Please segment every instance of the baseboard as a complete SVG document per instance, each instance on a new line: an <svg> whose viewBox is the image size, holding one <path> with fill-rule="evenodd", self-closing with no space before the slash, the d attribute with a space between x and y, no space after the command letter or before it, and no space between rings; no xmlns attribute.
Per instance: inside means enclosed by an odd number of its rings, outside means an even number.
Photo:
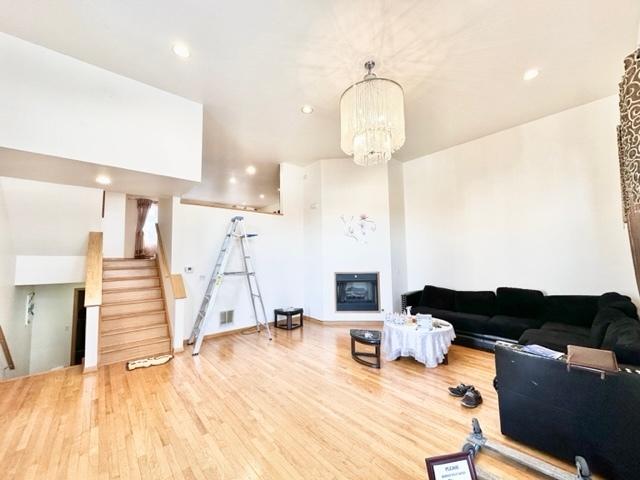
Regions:
<svg viewBox="0 0 640 480"><path fill-rule="evenodd" d="M231 329L204 335L203 341L207 340L226 336L236 334L249 329L254 328L254 326L242 326L244 327L239 327ZM183 340L183 352L187 345L187 340ZM273 325L273 321L269 322L270 329ZM177 348L173 350L177 352Z"/></svg>
<svg viewBox="0 0 640 480"><path fill-rule="evenodd" d="M385 321L379 320L373 320L357 321L353 320L347 321L338 321L322 320L312 317L304 315L304 321L307 322L318 324L325 326L334 326L338 327L351 326L373 326L382 327Z"/></svg>

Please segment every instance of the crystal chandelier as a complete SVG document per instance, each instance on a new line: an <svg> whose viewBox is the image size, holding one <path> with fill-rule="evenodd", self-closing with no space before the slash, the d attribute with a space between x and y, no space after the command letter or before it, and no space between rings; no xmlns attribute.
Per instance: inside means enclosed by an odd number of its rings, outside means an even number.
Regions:
<svg viewBox="0 0 640 480"><path fill-rule="evenodd" d="M378 78L372 71L375 65L374 61L369 61L364 65L368 72L362 81L356 83L345 90L340 100L341 122L341 148L347 155L353 155L354 162L359 165L366 166L374 165L388 162L392 158L392 154L404 145L405 139L404 108L404 96L402 87L395 81L383 78Z"/></svg>

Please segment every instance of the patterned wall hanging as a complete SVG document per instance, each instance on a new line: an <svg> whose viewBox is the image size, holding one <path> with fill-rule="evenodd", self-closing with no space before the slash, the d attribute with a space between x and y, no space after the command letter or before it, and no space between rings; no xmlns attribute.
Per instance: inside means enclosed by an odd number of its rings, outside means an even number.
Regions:
<svg viewBox="0 0 640 480"><path fill-rule="evenodd" d="M620 85L620 124L617 130L623 212L624 221L627 225L635 272L637 285L640 292L640 48L625 58L624 63L624 75Z"/></svg>

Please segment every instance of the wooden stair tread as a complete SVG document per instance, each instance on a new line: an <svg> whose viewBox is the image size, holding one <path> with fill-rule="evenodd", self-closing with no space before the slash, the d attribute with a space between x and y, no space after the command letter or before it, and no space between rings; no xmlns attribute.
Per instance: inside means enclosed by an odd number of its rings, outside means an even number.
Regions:
<svg viewBox="0 0 640 480"><path fill-rule="evenodd" d="M130 266L115 266L103 265L103 271L107 271L128 270L149 269L157 269L157 268L154 263L154 265L150 265Z"/></svg>
<svg viewBox="0 0 640 480"><path fill-rule="evenodd" d="M137 300L115 301L109 301L103 302L103 306L108 305L110 306L129 305L148 303L162 301L162 296L157 298L141 299Z"/></svg>
<svg viewBox="0 0 640 480"><path fill-rule="evenodd" d="M124 261L128 262L133 261L155 261L155 257L153 258L119 258L109 257L105 257L104 256L103 261L108 262L115 262Z"/></svg>
<svg viewBox="0 0 640 480"><path fill-rule="evenodd" d="M105 321L136 317L150 315L165 314L164 308L159 310L152 310L140 312L134 312L126 314L106 315L101 315L101 320Z"/></svg>
<svg viewBox="0 0 640 480"><path fill-rule="evenodd" d="M161 286L147 286L145 287L135 287L115 289L104 289L103 292L114 293L122 293L139 291L152 290L161 290Z"/></svg>
<svg viewBox="0 0 640 480"><path fill-rule="evenodd" d="M109 353L137 348L137 347L141 347L148 346L165 342L169 342L170 340L168 334L163 336L153 337L148 339L131 342L123 343L116 345L103 347L99 348L101 353Z"/></svg>
<svg viewBox="0 0 640 480"><path fill-rule="evenodd" d="M167 326L165 322L158 322L138 326L124 327L116 329L108 330L101 330L101 336L112 336L121 334L137 332L147 330L151 330L155 329L159 327L165 327Z"/></svg>
<svg viewBox="0 0 640 480"><path fill-rule="evenodd" d="M103 279L103 283L113 282L127 280L131 280L152 279L157 279L161 278L157 275L149 275L151 276L147 276L125 277L117 277L107 278ZM110 289L103 289L103 291L107 291Z"/></svg>

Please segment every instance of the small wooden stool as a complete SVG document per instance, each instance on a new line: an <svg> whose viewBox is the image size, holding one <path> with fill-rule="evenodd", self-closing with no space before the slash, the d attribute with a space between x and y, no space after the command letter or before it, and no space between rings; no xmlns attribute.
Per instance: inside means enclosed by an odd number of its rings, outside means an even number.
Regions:
<svg viewBox="0 0 640 480"><path fill-rule="evenodd" d="M297 308L293 309L274 309L274 327L289 330L295 329L303 326L303 308ZM286 325L280 325L278 321L279 316L286 316ZM299 323L293 323L293 316L299 315Z"/></svg>
<svg viewBox="0 0 640 480"><path fill-rule="evenodd" d="M362 364L370 367L377 368L381 368L380 352L381 336L381 332L376 330L370 330L350 329L351 343L351 355L353 359ZM376 350L373 352L360 352L356 351L356 342L367 345L374 346ZM370 362L360 357L371 357L375 358L375 362Z"/></svg>

